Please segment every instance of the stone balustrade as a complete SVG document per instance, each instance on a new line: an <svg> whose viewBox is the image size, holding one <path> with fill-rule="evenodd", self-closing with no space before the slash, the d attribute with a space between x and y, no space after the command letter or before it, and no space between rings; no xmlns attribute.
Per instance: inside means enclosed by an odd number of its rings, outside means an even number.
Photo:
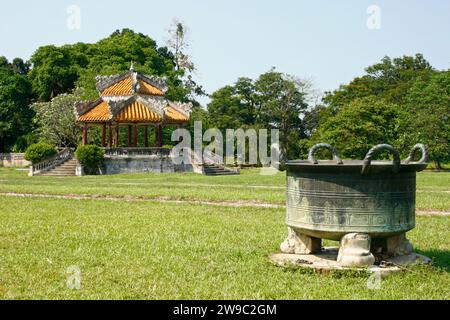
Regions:
<svg viewBox="0 0 450 320"><path fill-rule="evenodd" d="M0 153L0 167L26 167L30 165L30 162L24 159L24 153Z"/></svg>

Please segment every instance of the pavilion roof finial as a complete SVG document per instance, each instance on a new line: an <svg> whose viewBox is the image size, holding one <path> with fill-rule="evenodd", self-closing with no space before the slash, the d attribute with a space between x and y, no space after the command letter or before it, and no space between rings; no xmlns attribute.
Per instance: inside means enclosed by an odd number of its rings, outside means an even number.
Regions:
<svg viewBox="0 0 450 320"><path fill-rule="evenodd" d="M130 71L133 72L135 71L134 66L134 62L132 61L131 60Z"/></svg>

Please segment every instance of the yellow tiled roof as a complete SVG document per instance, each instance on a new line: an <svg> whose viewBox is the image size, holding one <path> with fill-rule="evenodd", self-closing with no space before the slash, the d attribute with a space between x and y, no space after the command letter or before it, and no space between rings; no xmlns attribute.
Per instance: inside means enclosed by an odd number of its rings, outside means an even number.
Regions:
<svg viewBox="0 0 450 320"><path fill-rule="evenodd" d="M144 105L136 101L135 101L126 107L118 114L114 117L114 121L123 122L161 122L162 120L160 115L152 111Z"/></svg>
<svg viewBox="0 0 450 320"><path fill-rule="evenodd" d="M102 101L102 102L86 113L80 116L77 120L77 121L82 122L96 122L109 121L110 117L109 107L106 101Z"/></svg>
<svg viewBox="0 0 450 320"><path fill-rule="evenodd" d="M165 109L165 115L167 119L167 120L177 122L184 122L189 121L189 118L187 117L183 114L178 111L174 108L170 106L167 106Z"/></svg>
<svg viewBox="0 0 450 320"><path fill-rule="evenodd" d="M111 86L105 89L101 94L102 97L107 96L124 96L133 95L132 81L131 77L128 77L123 80L114 84Z"/></svg>
<svg viewBox="0 0 450 320"><path fill-rule="evenodd" d="M164 93L159 89L141 80L138 80L138 83L140 87L139 92L139 93L144 94L153 95L164 96Z"/></svg>

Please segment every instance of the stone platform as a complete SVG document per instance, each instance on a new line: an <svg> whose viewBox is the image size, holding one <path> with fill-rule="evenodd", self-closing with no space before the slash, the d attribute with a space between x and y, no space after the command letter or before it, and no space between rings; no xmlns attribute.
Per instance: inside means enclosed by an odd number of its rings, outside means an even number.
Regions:
<svg viewBox="0 0 450 320"><path fill-rule="evenodd" d="M321 253L313 254L298 254L274 253L269 256L270 260L279 266L285 267L292 265L301 267L314 269L320 271L343 270L366 270L373 273L378 272L385 275L400 271L408 266L416 264L428 264L433 261L429 258L416 253L412 253L407 255L389 258L387 257L376 257L376 261L374 265L367 267L342 267L337 261L339 248L335 247L329 247L327 248L323 248Z"/></svg>

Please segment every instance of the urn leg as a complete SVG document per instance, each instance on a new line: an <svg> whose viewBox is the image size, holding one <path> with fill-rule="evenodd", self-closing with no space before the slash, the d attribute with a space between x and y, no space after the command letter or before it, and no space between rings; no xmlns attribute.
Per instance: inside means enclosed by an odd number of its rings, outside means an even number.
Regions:
<svg viewBox="0 0 450 320"><path fill-rule="evenodd" d="M294 254L312 254L321 252L321 239L307 236L303 234L297 232L289 227L288 230L288 236L286 240L280 245L280 248L283 253Z"/></svg>
<svg viewBox="0 0 450 320"><path fill-rule="evenodd" d="M337 261L341 266L350 267L370 266L375 262L375 258L370 251L371 245L371 239L368 234L354 233L350 233L341 238L339 251Z"/></svg>
<svg viewBox="0 0 450 320"><path fill-rule="evenodd" d="M402 234L397 236L391 237L386 239L386 249L388 255L393 257L407 255L411 254L413 251L413 247L412 245L406 237L405 233Z"/></svg>

